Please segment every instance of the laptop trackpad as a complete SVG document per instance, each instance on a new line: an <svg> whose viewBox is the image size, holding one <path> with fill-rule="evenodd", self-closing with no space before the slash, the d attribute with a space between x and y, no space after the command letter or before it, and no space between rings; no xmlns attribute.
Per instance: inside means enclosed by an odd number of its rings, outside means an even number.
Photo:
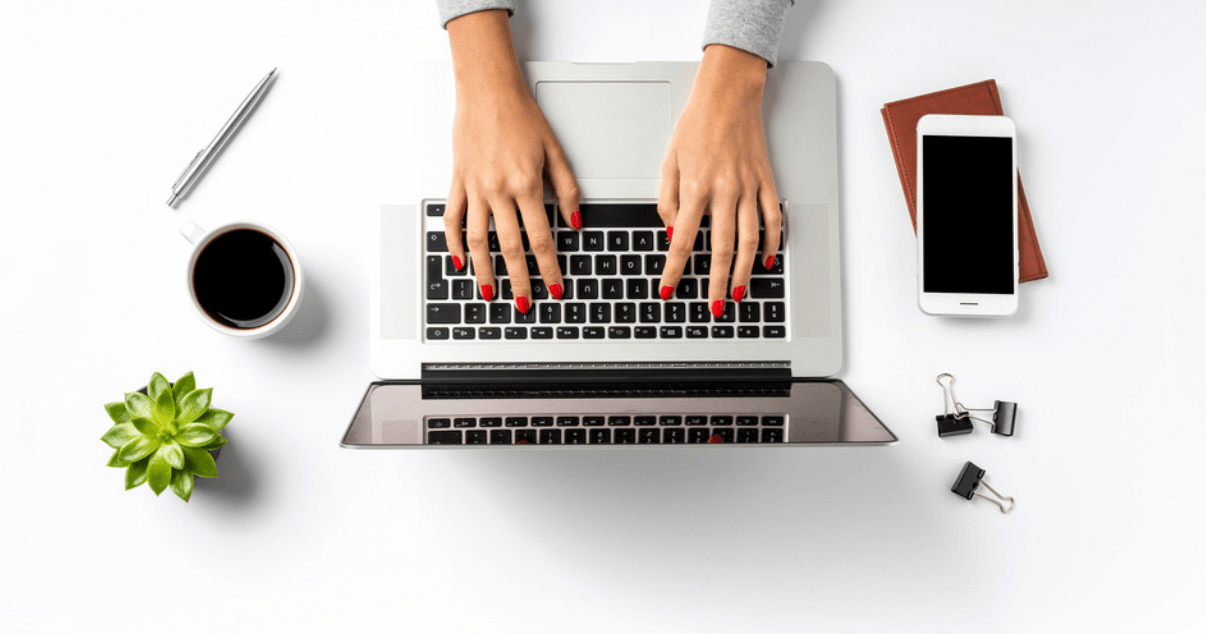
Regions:
<svg viewBox="0 0 1206 634"><path fill-rule="evenodd" d="M655 179L660 177L660 169L672 130L672 92L670 82L537 82L536 100L566 153L576 178L583 179Z"/></svg>

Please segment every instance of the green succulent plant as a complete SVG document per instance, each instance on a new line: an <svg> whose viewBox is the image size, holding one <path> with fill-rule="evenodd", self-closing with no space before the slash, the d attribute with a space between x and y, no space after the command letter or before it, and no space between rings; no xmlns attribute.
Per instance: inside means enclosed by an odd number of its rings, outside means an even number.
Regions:
<svg viewBox="0 0 1206 634"><path fill-rule="evenodd" d="M116 450L108 462L109 467L126 468L125 485L128 490L147 483L157 496L170 486L179 497L187 502L191 496L195 476L217 477L216 464L210 452L226 445L228 441L220 433L234 415L230 412L210 407L213 388L197 389L193 372L188 372L172 385L159 372L152 375L145 394L134 392L125 394L124 401L106 404L105 408L115 425L100 439Z"/></svg>

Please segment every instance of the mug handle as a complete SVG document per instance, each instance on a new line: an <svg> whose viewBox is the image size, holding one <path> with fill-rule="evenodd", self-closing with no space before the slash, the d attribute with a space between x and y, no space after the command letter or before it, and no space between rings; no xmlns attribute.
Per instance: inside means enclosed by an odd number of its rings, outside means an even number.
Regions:
<svg viewBox="0 0 1206 634"><path fill-rule="evenodd" d="M201 227L189 220L184 220L180 227L180 232L190 243L195 245L200 238L206 233Z"/></svg>

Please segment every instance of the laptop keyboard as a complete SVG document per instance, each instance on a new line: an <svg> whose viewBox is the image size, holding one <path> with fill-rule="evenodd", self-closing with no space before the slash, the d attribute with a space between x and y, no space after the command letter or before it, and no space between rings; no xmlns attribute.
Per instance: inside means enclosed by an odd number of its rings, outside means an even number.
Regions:
<svg viewBox="0 0 1206 634"><path fill-rule="evenodd" d="M714 318L708 307L708 287L711 261L709 216L705 216L683 276L672 300L662 302L657 291L670 244L654 203L581 204L584 228L578 232L568 226L552 204L545 204L557 247L564 288L562 301L551 300L531 251L525 257L535 305L525 315L514 308L507 265L500 253L496 231L489 232L489 240L499 298L488 304L483 301L474 277L472 260L461 272L454 268L443 231L427 230L425 238L425 334L427 342L596 340L731 341L754 339L775 340L788 338L784 248L780 247L774 266L768 271L761 262L755 262L745 299L739 304L727 300L722 317ZM425 207L426 217L443 217L445 205L433 202ZM763 238L760 234L759 261Z"/></svg>
<svg viewBox="0 0 1206 634"><path fill-rule="evenodd" d="M426 440L428 445L615 445L753 443L771 444L784 442L785 416L699 415L666 414L662 415L572 415L426 418Z"/></svg>

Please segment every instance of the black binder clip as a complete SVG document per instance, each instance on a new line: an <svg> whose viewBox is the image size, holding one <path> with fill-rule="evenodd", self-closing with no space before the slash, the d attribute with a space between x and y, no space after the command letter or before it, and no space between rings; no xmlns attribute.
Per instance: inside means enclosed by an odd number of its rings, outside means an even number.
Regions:
<svg viewBox="0 0 1206 634"><path fill-rule="evenodd" d="M1003 496L983 480L986 474L985 470L980 468L968 460L950 491L970 501L974 495L988 500L998 506L1003 514L1011 512L1016 505L1013 497ZM996 497L995 498L982 494L976 490L981 484ZM1008 507L1004 506L1007 501Z"/></svg>
<svg viewBox="0 0 1206 634"><path fill-rule="evenodd" d="M990 409L967 408L954 397L953 390L954 376L948 373L939 374L936 380L943 390L944 415L936 417L939 437L944 437L972 433L971 421L976 420L990 425L992 433L1004 436L1013 436L1017 410L1017 403L1005 401L994 401L994 407ZM988 413L992 411L992 420L972 415L972 412Z"/></svg>

